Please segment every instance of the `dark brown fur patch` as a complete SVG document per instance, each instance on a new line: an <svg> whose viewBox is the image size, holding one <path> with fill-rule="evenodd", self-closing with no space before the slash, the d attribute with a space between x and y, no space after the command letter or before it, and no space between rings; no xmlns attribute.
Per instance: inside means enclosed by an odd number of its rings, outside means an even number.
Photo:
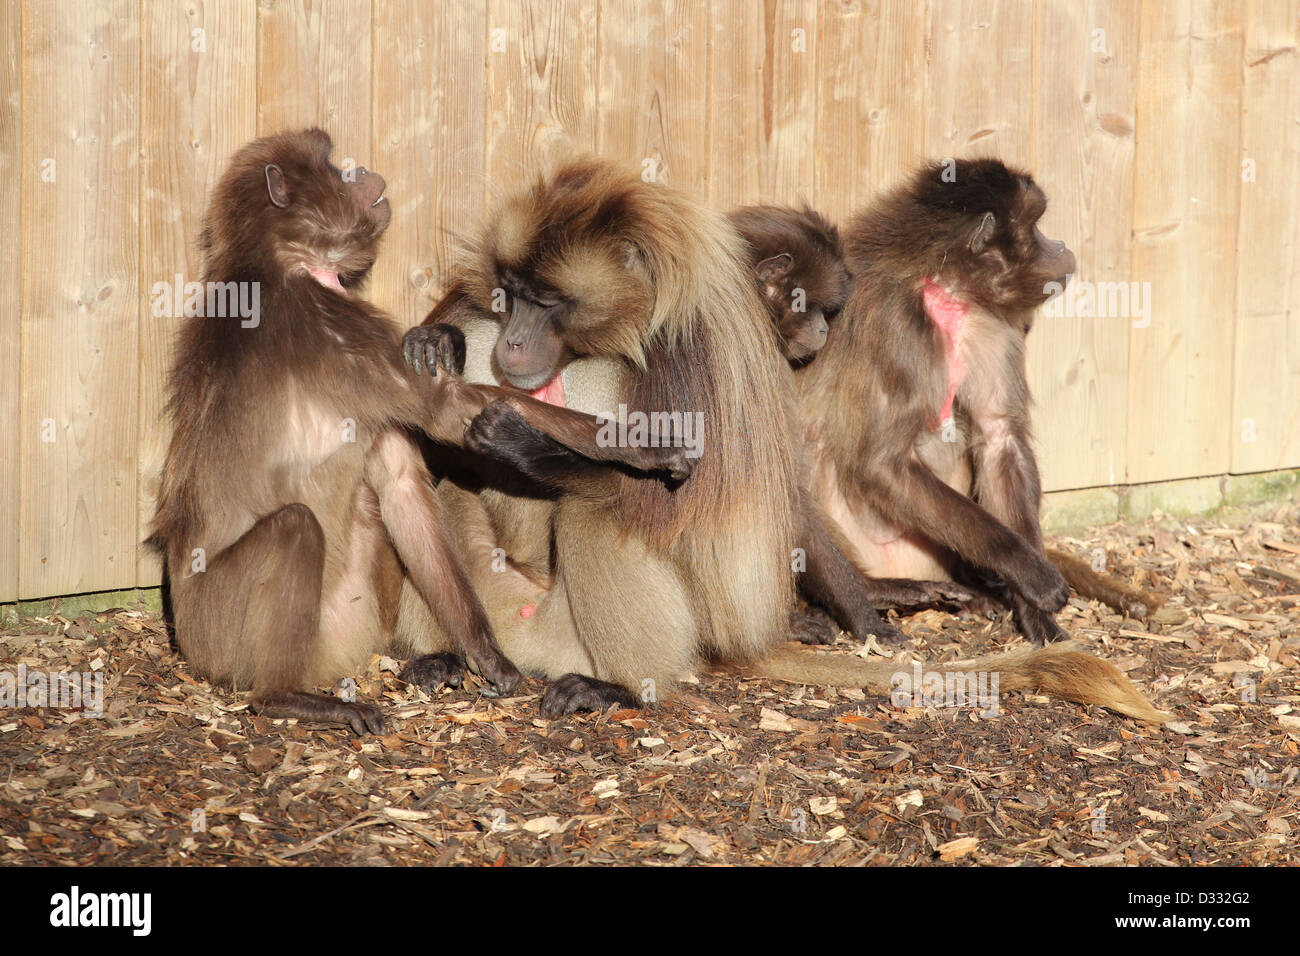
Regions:
<svg viewBox="0 0 1300 956"><path fill-rule="evenodd" d="M749 250L748 261L751 268L759 262L784 253L792 256L793 266L788 276L789 286L804 289L808 302L823 308L829 318L841 310L848 296L849 278L840 231L819 213L807 206L800 208L770 205L740 207L729 214L728 219L746 241Z"/></svg>
<svg viewBox="0 0 1300 956"><path fill-rule="evenodd" d="M246 445L265 438L242 424L262 420L256 408L241 406L264 395L262 384L293 373L333 394L352 389L359 398L350 407L379 413L363 381L320 381L322 370L313 357L344 347L366 355L388 356L394 373L402 373L396 328L390 318L359 299L345 300L321 286L302 268L287 267L282 250L288 246L322 253L326 245L344 252L339 282L354 289L362 285L374 261L382 231L360 215L343 191L331 185L339 172L329 164L330 139L321 129L284 133L253 140L238 151L211 195L202 229L203 283L258 283L261 318L256 328L236 328L240 317L200 315L184 319L168 381L168 412L175 430L150 541L182 547L203 531L201 500L218 500L228 462L246 454L255 461L257 453ZM297 191L290 210L276 209L267 199L266 165L278 164ZM314 303L309 322L296 303ZM356 322L356 310L366 311L369 322ZM376 413L369 424L379 425L382 416ZM322 237L321 222L331 225Z"/></svg>
<svg viewBox="0 0 1300 956"><path fill-rule="evenodd" d="M891 274L904 284L918 284L928 278L949 279L959 284L978 306L1000 313L1027 313L1044 302L1044 282L1057 277L1045 276L1034 268L1036 257L1027 242L1032 226L1046 208L1046 197L1030 176L991 158L925 165L906 183L852 218L846 230L847 263L850 273ZM971 252L969 241L986 213L994 215L995 229L990 245L997 255L978 256Z"/></svg>

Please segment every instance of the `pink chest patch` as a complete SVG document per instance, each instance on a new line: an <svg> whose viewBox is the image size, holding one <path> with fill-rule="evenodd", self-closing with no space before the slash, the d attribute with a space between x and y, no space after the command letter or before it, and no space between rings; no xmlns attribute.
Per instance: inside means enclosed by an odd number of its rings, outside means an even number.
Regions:
<svg viewBox="0 0 1300 956"><path fill-rule="evenodd" d="M342 286L340 282L338 273L325 270L311 269L310 274L323 286L333 289L346 296L347 292Z"/></svg>
<svg viewBox="0 0 1300 956"><path fill-rule="evenodd" d="M540 401L560 407L566 407L564 387L562 375L557 375L552 381L538 389L527 393L532 397Z"/></svg>
<svg viewBox="0 0 1300 956"><path fill-rule="evenodd" d="M968 316L969 307L931 280L927 280L922 291L924 305L927 315L941 334L945 353L947 376L947 386L945 396L935 428L952 417L955 395L967 372L966 363L958 348L959 340Z"/></svg>

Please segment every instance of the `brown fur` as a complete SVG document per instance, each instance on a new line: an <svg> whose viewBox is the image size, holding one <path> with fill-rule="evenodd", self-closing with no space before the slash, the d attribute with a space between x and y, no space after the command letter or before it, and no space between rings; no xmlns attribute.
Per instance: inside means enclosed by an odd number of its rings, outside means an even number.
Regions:
<svg viewBox="0 0 1300 956"><path fill-rule="evenodd" d="M1156 710L1112 664L1075 649L1069 641L1042 648L1024 648L963 662L924 665L926 671L945 673L981 671L998 673L998 692L1023 691L1047 695L1086 704L1098 704L1141 721L1161 723L1172 719L1169 713ZM875 693L888 695L893 690L892 675L909 670L911 664L890 660L844 659L842 655L801 651L791 645L768 656L754 668L765 677L821 685L858 686Z"/></svg>
<svg viewBox="0 0 1300 956"><path fill-rule="evenodd" d="M306 692L350 672L391 642L403 569L472 667L508 689L519 675L498 650L481 606L448 544L427 472L405 428L421 428L436 440L462 442L464 424L497 394L447 377L417 378L402 364L393 321L357 295L390 217L381 178L362 169L350 184L329 161L330 137L319 129L260 138L239 150L212 194L203 232L205 282L258 283L262 310L255 327L242 327L239 318L202 315L184 321L169 381L173 435L166 462L152 538L165 552L177 642L195 670L216 681L253 689L255 706L274 716L314 717L347 722L359 732L382 728L380 713L369 704L350 704ZM336 273L342 291L314 279L310 270ZM195 567L194 549L203 549L205 568Z"/></svg>
<svg viewBox="0 0 1300 956"><path fill-rule="evenodd" d="M848 297L849 279L838 229L811 208L764 205L734 209L727 218L747 242L747 265L767 309L784 355L795 366L811 360L824 344L828 325L840 313ZM798 452L803 521L799 544L806 550L808 567L798 578L801 594L812 604L826 608L841 627L864 640L869 634L891 642L903 638L897 630L881 621L874 608L878 606L904 607L970 599L970 593L955 583L874 577L852 564L840 543L838 529L826 518L807 491L808 457L800 445ZM831 643L835 631L813 614L797 618L792 629L802 643ZM792 369L782 379L783 392L792 404L797 390Z"/></svg>
<svg viewBox="0 0 1300 956"><path fill-rule="evenodd" d="M619 685L624 702L652 682L660 695L705 658L750 659L785 639L791 606L795 484L787 414L776 386L783 366L759 302L739 263L741 242L724 220L667 187L647 184L611 163L580 159L541 179L531 191L511 198L493 215L435 320L494 319L502 324L496 358L512 358L504 344L517 329L530 384L590 362L614 362L624 383L607 408L624 402L631 411L703 413L703 451L678 480L626 470L588 469L589 459L564 462L562 454L511 445L510 418L481 416L470 429L471 444L491 460L512 462L534 481L531 500L549 497L554 507L535 512L530 533L518 534L520 489L445 488L475 582L507 650L521 665L554 680L543 706L550 713L585 705L590 680ZM549 539L551 578L539 589L521 563L495 573L486 557L510 533ZM588 433L594 420L573 410L555 409L529 420L567 446L597 451ZM511 290L509 315L492 312L498 288ZM519 617L520 602L536 604L533 617Z"/></svg>
<svg viewBox="0 0 1300 956"><path fill-rule="evenodd" d="M783 354L794 363L809 358L824 345L827 326L843 308L849 292L849 275L845 266L842 243L837 228L813 209L768 205L741 207L729 213L728 219L746 241L748 252L747 261L778 334Z"/></svg>
<svg viewBox="0 0 1300 956"><path fill-rule="evenodd" d="M1048 242L1035 227L1047 201L1032 179L993 160L958 161L952 182L938 163L924 168L908 183L854 218L847 231L847 264L854 278L850 299L817 359L799 372L800 408L813 461L812 493L840 528L855 560L872 573L921 577L994 575L1007 586L1020 629L1040 643L1063 636L1053 617L1068 597L1066 582L1044 554L1038 519L1040 484L1032 447L1024 347L1035 309L1047 298L1051 282L1063 286L1075 262L1063 244ZM965 313L964 323L948 338L933 297L947 298ZM960 377L949 424L939 422L949 385L950 356L956 360ZM1096 701L1119 710L1125 680L1116 672L1110 674L1111 694ZM1087 676L1092 665L1074 662L1075 673ZM1080 678L1092 694L1100 685Z"/></svg>
<svg viewBox="0 0 1300 956"><path fill-rule="evenodd" d="M747 242L750 264L785 354L796 368L811 362L825 343L825 333L819 339L809 328L810 321L823 316L828 326L842 310L848 297L850 278L838 229L813 209L769 205L742 207L729 213L730 220ZM1062 573L1073 590L1131 616L1144 619L1162 603L1158 597L1137 590L1116 579L1095 573L1086 563L1054 549L1045 550L1049 561ZM932 602L939 599L964 600L970 595L958 586L932 581L874 578L865 568L856 567L875 603L903 606ZM838 546L841 533L833 522L822 522ZM794 308L796 290L801 297L802 310ZM850 547L842 550L851 555L855 551Z"/></svg>
<svg viewBox="0 0 1300 956"><path fill-rule="evenodd" d="M1131 586L1111 575L1098 573L1087 563L1058 549L1046 548L1045 553L1049 561L1060 571L1071 588L1085 598L1097 600L1112 608L1137 619L1144 620L1163 604L1163 597Z"/></svg>
<svg viewBox="0 0 1300 956"><path fill-rule="evenodd" d="M530 388L550 375L603 359L617 362L630 382L618 396L637 409L710 409L704 454L681 484L584 462L522 428L517 417L487 409L468 429L471 446L537 483L531 490L494 488L492 471L441 483L439 491L504 647L523 667L556 680L543 699L544 713L635 702L648 677L663 694L681 674L708 660L733 662L790 680L849 685L860 677L862 662L794 657L783 648L791 578L785 562L794 529L796 487L786 420L789 384L752 290L747 289L733 238L707 213L666 189L646 185L604 164L581 162L544 181L489 222L475 257L424 326L407 334L416 355L427 330L442 321L467 326L488 319L500 323L493 368L499 376L510 360L526 371ZM1080 670L1101 669L1102 689L1087 690L1089 701L1123 701L1122 677L1087 655L1077 655ZM549 435L560 420L573 427L565 441L582 439L576 411L537 412L527 422ZM509 314L491 312L500 288L511 289ZM497 547L515 558L509 539L525 560L500 562ZM648 317L629 307L644 297Z"/></svg>

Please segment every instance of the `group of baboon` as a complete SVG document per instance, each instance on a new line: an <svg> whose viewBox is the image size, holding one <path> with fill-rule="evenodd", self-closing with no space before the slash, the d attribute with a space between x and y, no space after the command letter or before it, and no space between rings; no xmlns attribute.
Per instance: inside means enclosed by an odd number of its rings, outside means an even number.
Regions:
<svg viewBox="0 0 1300 956"><path fill-rule="evenodd" d="M1037 229L1047 199L1030 177L990 158L931 164L837 229L812 209L754 205L725 215L603 158L573 158L499 203L443 284L446 295L408 334L360 294L391 215L380 175L333 166L329 135L316 128L260 138L239 150L212 195L202 235L205 282L260 283L260 321L206 314L184 320L169 383L173 431L152 539L164 550L178 647L201 675L246 690L262 714L348 723L359 734L385 726L375 705L317 692L385 650L410 658L401 677L427 690L459 682L467 667L505 695L527 674L547 680L542 713L638 706L698 667L722 665L783 680L888 691L897 662L802 650L789 642L831 643L838 627L862 640L900 638L877 609L923 605L1010 610L1029 645L953 668L997 670L1002 690L1031 689L1152 721L1165 719L1114 666L1064 645L1055 618L1072 588L1142 617L1154 599L1043 546L1038 517L1040 486L1031 439L1024 347L1035 309L1074 272L1072 252Z"/></svg>

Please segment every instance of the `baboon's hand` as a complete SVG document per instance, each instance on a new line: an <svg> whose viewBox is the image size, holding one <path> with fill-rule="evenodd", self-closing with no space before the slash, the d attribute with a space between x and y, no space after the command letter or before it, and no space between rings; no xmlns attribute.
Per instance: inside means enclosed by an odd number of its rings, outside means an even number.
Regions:
<svg viewBox="0 0 1300 956"><path fill-rule="evenodd" d="M666 469L671 477L677 481L683 481L691 475L699 458L687 454L684 448L673 448L673 452L680 452L680 454L671 456Z"/></svg>
<svg viewBox="0 0 1300 956"><path fill-rule="evenodd" d="M1020 599L1015 601L1015 619L1019 629L1033 643L1044 645L1066 638L1067 634L1056 621L1054 615L1027 604Z"/></svg>
<svg viewBox="0 0 1300 956"><path fill-rule="evenodd" d="M601 711L616 705L623 708L639 708L641 703L630 690L620 685L576 674L570 672L548 686L541 703L541 711L545 717L556 717L582 710Z"/></svg>
<svg viewBox="0 0 1300 956"><path fill-rule="evenodd" d="M665 472L673 481L683 481L690 477L699 460L699 450L686 448L685 438L675 424L670 424L666 434L657 435L657 446L645 446L637 449L638 457L630 463L647 472Z"/></svg>
<svg viewBox="0 0 1300 956"><path fill-rule="evenodd" d="M913 583L914 593L910 596L915 599L909 603L918 605L945 602L963 604L972 600L975 594L967 588L954 582L937 580L918 580Z"/></svg>
<svg viewBox="0 0 1300 956"><path fill-rule="evenodd" d="M790 617L790 632L789 639L808 645L830 645L836 641L836 628L825 614L810 608L807 612L792 611Z"/></svg>
<svg viewBox="0 0 1300 956"><path fill-rule="evenodd" d="M262 695L254 699L251 704L253 711L269 718L290 718L348 725L359 737L369 732L378 735L384 733L385 723L381 710L375 705L360 701L346 702L335 697L297 692L287 692L278 694Z"/></svg>
<svg viewBox="0 0 1300 956"><path fill-rule="evenodd" d="M905 634L882 617L877 617L876 621L862 626L861 629L864 633L855 632L855 636L865 642L868 636L874 636L879 643L892 645L904 642L907 638Z"/></svg>
<svg viewBox="0 0 1300 956"><path fill-rule="evenodd" d="M485 405L482 409L469 423L465 433L466 447L480 454L503 456L519 447L534 450L539 443L540 434L528 424L522 416L507 401L492 401Z"/></svg>
<svg viewBox="0 0 1300 956"><path fill-rule="evenodd" d="M962 585L949 581L924 581L919 584L933 591L939 599L955 603L965 603L974 599L974 592Z"/></svg>
<svg viewBox="0 0 1300 956"><path fill-rule="evenodd" d="M399 675L399 679L419 687L427 693L432 694L442 686L460 687L466 667L464 659L457 655L449 653L435 653L415 658L408 662Z"/></svg>
<svg viewBox="0 0 1300 956"><path fill-rule="evenodd" d="M891 607L905 608L944 603L963 605L973 599L973 593L965 587L952 581L934 580L915 580L903 578L871 578L867 590L875 607Z"/></svg>
<svg viewBox="0 0 1300 956"><path fill-rule="evenodd" d="M382 735L385 730L385 721L381 711L377 706L364 702L343 703L342 705L347 711L341 716L357 736L364 736L367 732L377 735Z"/></svg>
<svg viewBox="0 0 1300 956"><path fill-rule="evenodd" d="M958 618L970 620L995 620L1005 612L1008 608L1006 601L996 596L987 594L977 594L969 600L963 603L957 612Z"/></svg>
<svg viewBox="0 0 1300 956"><path fill-rule="evenodd" d="M480 653L467 655L467 663L470 669L493 685L493 695L504 695L512 693L522 680L522 675L509 659L493 646Z"/></svg>
<svg viewBox="0 0 1300 956"><path fill-rule="evenodd" d="M691 475L699 458L687 455L687 449L679 446L672 447L646 448L640 449L641 454L633 464L637 465L641 470L649 472L665 472L673 481L683 481Z"/></svg>
<svg viewBox="0 0 1300 956"><path fill-rule="evenodd" d="M466 344L463 332L457 327L442 322L431 326L423 325L411 328L404 336L402 346L404 360L418 373L425 369L436 377L443 370L459 376L464 372L466 357Z"/></svg>
<svg viewBox="0 0 1300 956"><path fill-rule="evenodd" d="M443 373L424 386L428 402L423 429L433 440L459 446L464 443L466 428L491 400L495 388L470 383L459 377Z"/></svg>
<svg viewBox="0 0 1300 956"><path fill-rule="evenodd" d="M1060 572L1041 555L1033 551L1026 546L1016 574L1009 576L1012 587L1030 604L1043 611L1054 614L1065 605L1069 597L1069 587Z"/></svg>

